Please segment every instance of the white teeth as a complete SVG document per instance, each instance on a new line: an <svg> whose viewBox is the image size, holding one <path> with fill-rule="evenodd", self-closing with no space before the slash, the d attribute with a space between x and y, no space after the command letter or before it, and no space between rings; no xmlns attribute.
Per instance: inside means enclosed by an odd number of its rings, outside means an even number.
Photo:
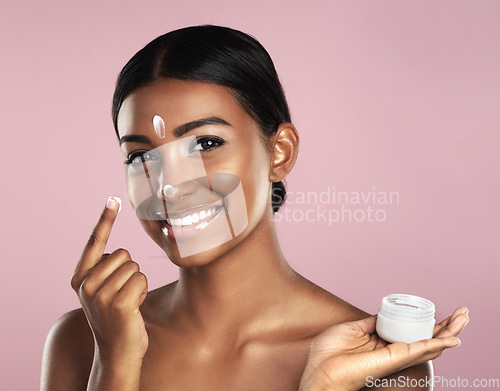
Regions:
<svg viewBox="0 0 500 391"><path fill-rule="evenodd" d="M206 221L202 223L195 227L197 229L201 229L205 228L208 224Z"/></svg>
<svg viewBox="0 0 500 391"><path fill-rule="evenodd" d="M192 223L192 216L190 215L185 217L182 220L182 225L184 226L193 224Z"/></svg>
<svg viewBox="0 0 500 391"><path fill-rule="evenodd" d="M183 218L167 219L167 223L173 227L188 226L197 223L215 213L215 207L206 211L204 210L198 213L194 213ZM201 227L201 223L200 225L195 228Z"/></svg>

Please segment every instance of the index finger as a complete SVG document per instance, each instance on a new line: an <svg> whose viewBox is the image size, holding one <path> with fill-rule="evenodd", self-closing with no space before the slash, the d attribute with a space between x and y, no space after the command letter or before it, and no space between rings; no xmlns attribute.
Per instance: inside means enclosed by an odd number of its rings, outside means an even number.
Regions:
<svg viewBox="0 0 500 391"><path fill-rule="evenodd" d="M360 329L366 334L372 334L376 332L376 327L377 315L375 314L376 315L371 315L371 316L354 322L359 329Z"/></svg>
<svg viewBox="0 0 500 391"><path fill-rule="evenodd" d="M112 228L117 215L121 208L121 200L117 197L110 197L107 202L105 207L85 246L79 261L75 269L72 285L75 289L74 285L79 286L81 281L88 271L98 263L102 256Z"/></svg>

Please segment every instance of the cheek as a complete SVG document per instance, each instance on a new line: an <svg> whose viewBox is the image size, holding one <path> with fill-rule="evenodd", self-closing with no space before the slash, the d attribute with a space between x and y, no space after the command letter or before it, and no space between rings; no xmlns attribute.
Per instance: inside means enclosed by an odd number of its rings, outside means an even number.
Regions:
<svg viewBox="0 0 500 391"><path fill-rule="evenodd" d="M140 223L146 233L165 253L169 259L173 260L179 258L179 254L176 246L170 246L166 244L165 239L162 232L160 227L158 225L157 221L143 219L139 218Z"/></svg>
<svg viewBox="0 0 500 391"><path fill-rule="evenodd" d="M127 195L129 202L132 206L133 208L134 206L132 202L132 199L130 186L130 182L128 176L129 175L125 175L125 179Z"/></svg>
<svg viewBox="0 0 500 391"><path fill-rule="evenodd" d="M155 242L159 243L158 231L157 222L152 220L147 220L139 218L139 221L144 230Z"/></svg>
<svg viewBox="0 0 500 391"><path fill-rule="evenodd" d="M126 185L127 195L129 202L134 210L135 211L136 210L136 206L134 201L135 199L136 191L134 185L134 181L130 179L130 177L126 171L125 174L125 181Z"/></svg>
<svg viewBox="0 0 500 391"><path fill-rule="evenodd" d="M269 174L271 157L260 138L256 137L243 137L232 140L230 148L225 149L215 156L207 156L204 160L204 164L207 172L223 172L235 174L240 178L242 186L249 220L253 220L255 216L261 215L268 204L270 205L270 195L271 183L269 180Z"/></svg>
<svg viewBox="0 0 500 391"><path fill-rule="evenodd" d="M249 219L258 218L262 215L269 202L269 198L271 183L269 180L270 158L262 145L258 145L261 148L255 147L247 151L244 156L240 172L241 174L241 179L245 197Z"/></svg>

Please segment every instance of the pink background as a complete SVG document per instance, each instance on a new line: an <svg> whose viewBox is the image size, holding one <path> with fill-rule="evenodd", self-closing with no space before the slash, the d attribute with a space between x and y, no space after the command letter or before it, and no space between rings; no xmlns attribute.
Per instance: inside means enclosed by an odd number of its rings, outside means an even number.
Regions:
<svg viewBox="0 0 500 391"><path fill-rule="evenodd" d="M62 1L18 1L3 5L0 21L2 59L0 63L1 93L0 104L4 177L2 184L2 266L0 286L2 300L0 390L30 390L38 388L42 348L50 327L60 315L80 305L69 283L76 261L108 195L117 195L126 200L121 153L117 145L109 115L115 77L128 59L151 39L175 28L204 23L222 24L254 35L271 54L283 83L295 123L301 135L300 157L288 181L288 191L325 191L328 187L347 192L399 192L400 204L382 205L387 217L385 222L368 222L280 221L278 227L282 248L290 264L309 279L368 312L375 313L384 294L403 292L417 294L435 302L439 321L460 305L469 306L471 321L462 334L463 347L449 351L435 361L436 375L451 379L500 378L499 308L500 214L500 1L268 1L236 2L232 0L198 1L105 1L76 2ZM108 248L126 247L147 274L152 288L176 279L177 270L143 232L129 204L125 204ZM316 205L288 205L284 211L315 209ZM330 210L340 205L321 205ZM352 210L361 206L345 205Z"/></svg>

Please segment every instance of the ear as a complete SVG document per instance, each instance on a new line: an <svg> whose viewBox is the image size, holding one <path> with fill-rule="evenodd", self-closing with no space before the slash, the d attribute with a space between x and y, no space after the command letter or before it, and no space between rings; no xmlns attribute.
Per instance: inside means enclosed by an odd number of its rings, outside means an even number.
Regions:
<svg viewBox="0 0 500 391"><path fill-rule="evenodd" d="M270 141L273 154L271 164L269 180L272 182L278 182L282 180L287 176L294 166L298 155L300 141L298 133L294 125L289 122L285 122L280 124L276 133Z"/></svg>

